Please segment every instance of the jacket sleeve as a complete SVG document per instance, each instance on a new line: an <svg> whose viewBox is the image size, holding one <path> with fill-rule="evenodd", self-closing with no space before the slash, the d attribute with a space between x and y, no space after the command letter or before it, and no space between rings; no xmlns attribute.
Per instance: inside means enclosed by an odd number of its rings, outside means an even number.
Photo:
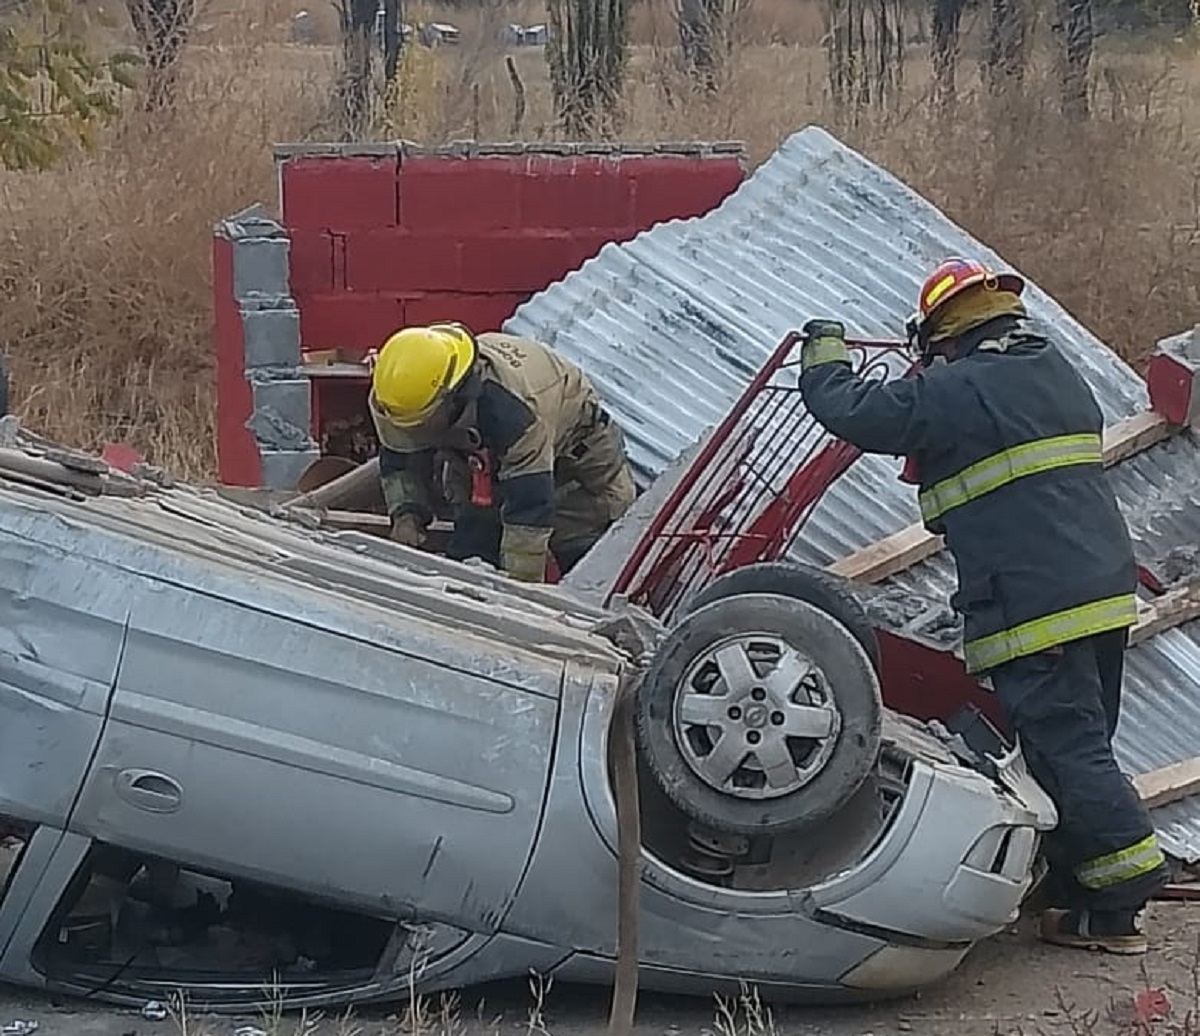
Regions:
<svg viewBox="0 0 1200 1036"><path fill-rule="evenodd" d="M911 377L887 380L864 379L853 371L848 362L832 361L809 366L800 375L799 384L806 406L815 419L831 433L866 452L898 455L919 452L944 439L952 411L942 402L948 398L947 383L953 376L950 365L924 370Z"/></svg>
<svg viewBox="0 0 1200 1036"><path fill-rule="evenodd" d="M394 520L406 514L415 514L422 526L428 526L434 516L430 501L430 484L432 480L432 455L430 451L400 452L381 445L379 455L381 486L389 516Z"/></svg>

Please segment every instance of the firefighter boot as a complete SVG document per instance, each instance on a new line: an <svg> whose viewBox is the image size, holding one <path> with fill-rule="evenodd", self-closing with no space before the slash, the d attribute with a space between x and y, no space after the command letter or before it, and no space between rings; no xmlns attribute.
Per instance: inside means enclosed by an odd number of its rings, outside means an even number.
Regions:
<svg viewBox="0 0 1200 1036"><path fill-rule="evenodd" d="M1148 952L1148 942L1143 929L1143 910L1104 911L1081 909L1054 909L1045 910L1041 915L1040 938L1045 942L1065 947L1095 950L1124 955L1138 955Z"/></svg>

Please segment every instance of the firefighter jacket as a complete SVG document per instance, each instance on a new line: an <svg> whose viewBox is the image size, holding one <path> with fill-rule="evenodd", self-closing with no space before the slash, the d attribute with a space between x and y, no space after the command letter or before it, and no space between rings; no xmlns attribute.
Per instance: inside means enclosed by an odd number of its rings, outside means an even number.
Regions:
<svg viewBox="0 0 1200 1036"><path fill-rule="evenodd" d="M502 523L501 562L506 571L541 575L554 526L556 475L587 479L570 464L573 455L581 453L607 417L590 382L580 370L536 341L500 333L478 334L476 368L454 396L459 409L448 425L402 429L390 424L372 403L371 412L380 444L380 472L385 499L392 518L412 512L426 525L436 511L431 489L439 483L445 498L455 510L470 502L471 460L486 454L492 466ZM584 486L604 508L611 499L615 513L596 516L600 528L619 515L616 497L604 486Z"/></svg>
<svg viewBox="0 0 1200 1036"><path fill-rule="evenodd" d="M1106 477L1102 460L1103 416L1086 382L1056 347L1021 318L1004 315L961 335L954 359L921 370L914 376L882 383L862 379L851 370L843 341L824 337L806 345L799 384L810 413L833 434L868 452L909 456L917 476L920 509L926 529L943 536L958 565L959 588L952 602L964 619L964 660L970 672L981 672L1072 640L1135 624L1137 571L1128 530Z"/></svg>

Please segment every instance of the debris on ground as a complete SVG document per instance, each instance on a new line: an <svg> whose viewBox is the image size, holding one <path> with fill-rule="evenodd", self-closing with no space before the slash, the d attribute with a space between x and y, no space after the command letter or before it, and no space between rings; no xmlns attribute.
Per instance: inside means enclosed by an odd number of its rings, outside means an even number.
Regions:
<svg viewBox="0 0 1200 1036"><path fill-rule="evenodd" d="M1119 1026L1139 1031L1156 1022L1166 1020L1170 1015L1173 1008L1165 990L1161 988L1143 990L1132 995L1111 998L1107 1010L1108 1019Z"/></svg>
<svg viewBox="0 0 1200 1036"><path fill-rule="evenodd" d="M141 1010L142 1017L151 1021L164 1021L168 1016L168 1012L166 1006L157 1000L151 1000L144 1005Z"/></svg>

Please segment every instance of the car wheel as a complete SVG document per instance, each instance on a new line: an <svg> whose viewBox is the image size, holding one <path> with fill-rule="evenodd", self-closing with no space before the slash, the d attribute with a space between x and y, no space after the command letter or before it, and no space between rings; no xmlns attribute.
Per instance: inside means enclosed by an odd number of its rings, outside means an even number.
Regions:
<svg viewBox="0 0 1200 1036"><path fill-rule="evenodd" d="M668 798L689 817L717 831L746 835L788 833L831 815L852 796L874 766L879 748L882 705L877 674L865 651L843 623L809 602L780 594L757 593L728 596L694 609L668 633L651 663L637 705L638 746L647 767Z"/></svg>
<svg viewBox="0 0 1200 1036"><path fill-rule="evenodd" d="M681 615L685 616L716 600L745 593L765 593L782 595L810 603L843 623L867 653L877 673L881 672L880 648L874 627L865 609L847 588L844 581L816 567L793 562L767 562L740 567L718 577L689 599L681 609Z"/></svg>

